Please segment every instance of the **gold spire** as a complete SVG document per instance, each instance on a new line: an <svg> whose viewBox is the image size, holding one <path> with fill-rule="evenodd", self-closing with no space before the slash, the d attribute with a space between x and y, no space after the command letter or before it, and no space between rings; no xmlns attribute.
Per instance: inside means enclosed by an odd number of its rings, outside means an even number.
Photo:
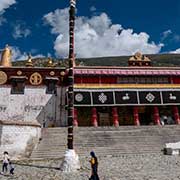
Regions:
<svg viewBox="0 0 180 180"><path fill-rule="evenodd" d="M139 52L136 52L134 56L130 57L128 62L129 66L151 66L151 60L146 56Z"/></svg>
<svg viewBox="0 0 180 180"><path fill-rule="evenodd" d="M52 60L53 59L49 57L48 59L47 66L48 67L54 67L55 66Z"/></svg>
<svg viewBox="0 0 180 180"><path fill-rule="evenodd" d="M134 56L136 60L141 60L139 61L143 60L143 56L141 52L136 52Z"/></svg>
<svg viewBox="0 0 180 180"><path fill-rule="evenodd" d="M151 61L147 56L143 55L141 54L143 53L137 52L136 51L135 55L129 58L129 61Z"/></svg>
<svg viewBox="0 0 180 180"><path fill-rule="evenodd" d="M137 60L141 61L143 57L143 56L140 52L136 52L135 55L134 55L131 57L130 57L129 61L139 61Z"/></svg>
<svg viewBox="0 0 180 180"><path fill-rule="evenodd" d="M12 53L12 52L9 46L7 44L6 46L2 52L1 59L1 66L7 67L11 67L12 65L11 61Z"/></svg>
<svg viewBox="0 0 180 180"><path fill-rule="evenodd" d="M26 63L26 67L33 67L32 57L31 54L28 54L28 58Z"/></svg>

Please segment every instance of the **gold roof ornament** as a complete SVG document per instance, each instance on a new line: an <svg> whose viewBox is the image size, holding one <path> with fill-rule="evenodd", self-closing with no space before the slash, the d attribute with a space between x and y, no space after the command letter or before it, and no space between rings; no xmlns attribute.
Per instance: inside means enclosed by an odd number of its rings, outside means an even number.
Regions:
<svg viewBox="0 0 180 180"><path fill-rule="evenodd" d="M7 67L11 67L12 65L11 61L12 55L12 51L8 45L6 45L6 47L2 50L1 59L1 66Z"/></svg>
<svg viewBox="0 0 180 180"><path fill-rule="evenodd" d="M146 61L152 61L146 56L145 55L143 60Z"/></svg>
<svg viewBox="0 0 180 180"><path fill-rule="evenodd" d="M140 60L141 61L143 57L142 53L138 52L136 52L134 56L136 60Z"/></svg>
<svg viewBox="0 0 180 180"><path fill-rule="evenodd" d="M31 54L28 54L28 58L26 63L26 67L33 67L32 57Z"/></svg>
<svg viewBox="0 0 180 180"><path fill-rule="evenodd" d="M137 52L136 51L135 55L129 58L129 61L151 61L147 56L143 55L141 54L143 53Z"/></svg>
<svg viewBox="0 0 180 180"><path fill-rule="evenodd" d="M54 67L55 65L52 60L52 58L48 58L47 67Z"/></svg>
<svg viewBox="0 0 180 180"><path fill-rule="evenodd" d="M151 60L146 56L139 52L136 52L135 55L129 58L129 66L150 66L151 64Z"/></svg>

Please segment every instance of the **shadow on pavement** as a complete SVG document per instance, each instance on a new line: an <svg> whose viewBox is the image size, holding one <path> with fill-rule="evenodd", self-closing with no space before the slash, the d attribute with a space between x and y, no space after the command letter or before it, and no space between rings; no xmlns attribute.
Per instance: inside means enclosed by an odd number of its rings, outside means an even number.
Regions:
<svg viewBox="0 0 180 180"><path fill-rule="evenodd" d="M14 163L14 164L22 166L32 167L41 168L41 169L44 168L58 170L60 170L60 168L58 167L47 166L39 165L28 164L18 163Z"/></svg>

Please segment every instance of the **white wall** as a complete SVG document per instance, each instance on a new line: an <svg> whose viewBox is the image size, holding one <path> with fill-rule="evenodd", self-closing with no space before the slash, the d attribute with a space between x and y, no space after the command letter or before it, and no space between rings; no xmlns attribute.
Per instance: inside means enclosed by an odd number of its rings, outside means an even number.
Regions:
<svg viewBox="0 0 180 180"><path fill-rule="evenodd" d="M66 114L64 106L65 104L65 88L59 87L57 90L57 95L47 94L46 93L46 86L36 87L30 86L26 86L24 94L16 95L18 94L11 94L11 87L9 86L2 86L4 87L0 87L0 120L9 121L22 121L39 122L42 126L44 121L46 127L54 125L58 126L62 126L66 125Z"/></svg>
<svg viewBox="0 0 180 180"><path fill-rule="evenodd" d="M1 125L0 128L0 151L2 155L4 151L8 151L11 158L13 159L17 159L21 157L25 157L29 156L33 149L37 144L41 135L41 128L37 127L23 126Z"/></svg>
<svg viewBox="0 0 180 180"><path fill-rule="evenodd" d="M66 120L65 103L65 94L66 88L60 86L57 90L57 95L51 94L46 94L46 86L36 87L30 86L26 86L24 94L16 95L18 94L11 94L11 86L0 86L0 121L4 121L0 126L0 152L3 153L3 151L8 151L13 158L17 158L23 156L27 156L38 142L41 135L41 128L36 126L26 125L29 124L37 124L39 123L42 127L44 122L46 127L53 125L58 126L63 126L67 124ZM19 122L22 125L18 125Z"/></svg>

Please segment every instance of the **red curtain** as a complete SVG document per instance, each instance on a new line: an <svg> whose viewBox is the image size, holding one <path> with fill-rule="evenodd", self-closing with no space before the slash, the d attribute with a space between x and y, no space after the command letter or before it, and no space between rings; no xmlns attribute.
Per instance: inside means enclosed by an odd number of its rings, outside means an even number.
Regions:
<svg viewBox="0 0 180 180"><path fill-rule="evenodd" d="M102 75L101 80L102 85L103 83L110 84L116 84L117 82L117 78L116 77L108 76L103 76Z"/></svg>
<svg viewBox="0 0 180 180"><path fill-rule="evenodd" d="M117 78L112 76L103 76L99 78L99 76L90 76L86 77L84 76L82 77L75 77L75 83L99 83L101 82L103 84L116 84L117 82Z"/></svg>
<svg viewBox="0 0 180 180"><path fill-rule="evenodd" d="M99 83L99 77L98 76L96 77L88 76L90 77L82 77L82 83Z"/></svg>
<svg viewBox="0 0 180 180"><path fill-rule="evenodd" d="M173 84L180 84L180 77L174 77L172 78L173 80Z"/></svg>
<svg viewBox="0 0 180 180"><path fill-rule="evenodd" d="M80 84L81 82L81 77L75 77L74 82Z"/></svg>

